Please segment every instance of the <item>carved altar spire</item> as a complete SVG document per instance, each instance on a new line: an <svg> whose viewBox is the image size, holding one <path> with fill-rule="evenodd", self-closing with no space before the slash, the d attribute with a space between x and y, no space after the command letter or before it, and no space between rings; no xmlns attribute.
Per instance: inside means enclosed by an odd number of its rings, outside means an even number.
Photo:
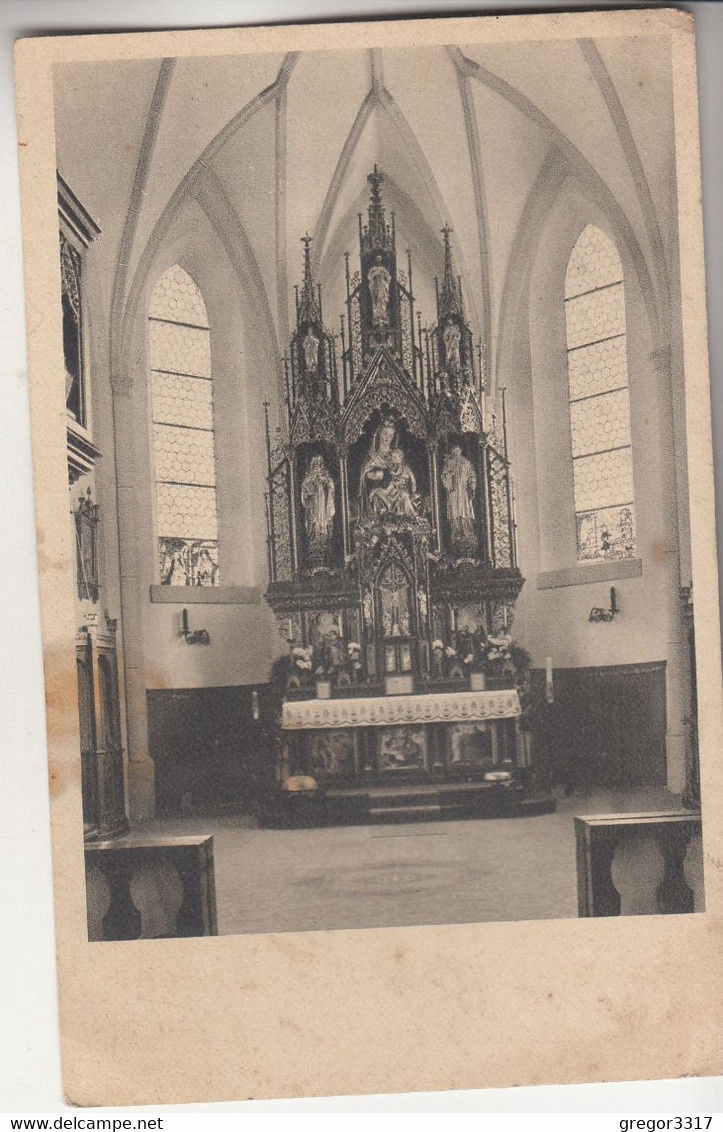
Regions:
<svg viewBox="0 0 723 1132"><path fill-rule="evenodd" d="M362 251L392 251L394 247L394 218L392 213L392 223L391 228L386 222L385 208L382 199L380 187L384 179L384 175L379 171L375 162L373 173L367 175L367 180L371 187L368 209L368 222L361 232Z"/></svg>
<svg viewBox="0 0 723 1132"><path fill-rule="evenodd" d="M311 264L311 255L310 250L312 239L307 233L301 239L304 249L304 274L298 311L298 322L321 323L321 315L318 289L314 282Z"/></svg>
<svg viewBox="0 0 723 1132"><path fill-rule="evenodd" d="M444 242L444 273L442 285L438 292L438 318L440 322L451 315L455 315L464 318L461 289L461 284L455 275L454 271L450 239L453 230L446 223L442 231Z"/></svg>
<svg viewBox="0 0 723 1132"><path fill-rule="evenodd" d="M384 209L381 197L380 186L383 179L383 174L379 173L376 163L373 172L366 177L372 189L368 208L369 224L369 235L374 244L378 244L384 238Z"/></svg>

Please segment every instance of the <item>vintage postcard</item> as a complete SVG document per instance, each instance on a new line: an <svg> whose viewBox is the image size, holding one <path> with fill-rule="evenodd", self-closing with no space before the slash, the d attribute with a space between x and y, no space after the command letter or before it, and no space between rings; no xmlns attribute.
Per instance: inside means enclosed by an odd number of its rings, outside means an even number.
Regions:
<svg viewBox="0 0 723 1132"><path fill-rule="evenodd" d="M79 1105L196 1101L704 1075L721 1072L721 685L693 22L684 12L659 9L20 40L16 56L40 582L43 615L62 1038L67 1099Z"/></svg>

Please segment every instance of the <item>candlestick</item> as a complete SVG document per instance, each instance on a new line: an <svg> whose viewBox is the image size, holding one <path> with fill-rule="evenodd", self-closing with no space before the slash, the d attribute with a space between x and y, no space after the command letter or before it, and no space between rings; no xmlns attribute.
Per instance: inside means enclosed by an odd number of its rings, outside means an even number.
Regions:
<svg viewBox="0 0 723 1132"><path fill-rule="evenodd" d="M545 697L547 702L551 704L554 700L554 690L553 675L552 658L548 656L546 659L546 674Z"/></svg>

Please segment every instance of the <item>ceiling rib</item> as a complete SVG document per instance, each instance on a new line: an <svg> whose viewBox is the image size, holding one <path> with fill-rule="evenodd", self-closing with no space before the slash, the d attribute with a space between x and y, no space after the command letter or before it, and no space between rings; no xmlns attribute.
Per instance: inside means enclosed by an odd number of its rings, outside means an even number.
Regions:
<svg viewBox="0 0 723 1132"><path fill-rule="evenodd" d="M652 335L656 340L660 340L661 326L657 295L645 257L630 220L609 186L578 148L547 116L541 109L517 88L467 56L458 48L453 48L458 61L471 77L507 100L532 122L540 128L550 143L560 149L567 159L570 167L610 219L626 246L638 278L645 304Z"/></svg>

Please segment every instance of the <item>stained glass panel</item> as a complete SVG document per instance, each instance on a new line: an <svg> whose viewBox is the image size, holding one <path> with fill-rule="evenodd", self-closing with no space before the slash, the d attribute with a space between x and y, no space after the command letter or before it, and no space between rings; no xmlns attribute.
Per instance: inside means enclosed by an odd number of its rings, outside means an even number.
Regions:
<svg viewBox="0 0 723 1132"><path fill-rule="evenodd" d="M597 343L570 351L568 357L570 392L570 399L573 400L627 386L628 382L626 350L626 337L617 338Z"/></svg>
<svg viewBox="0 0 723 1132"><path fill-rule="evenodd" d="M604 289L591 292L566 300L567 334L568 350L625 333L624 292L622 282Z"/></svg>
<svg viewBox="0 0 723 1132"><path fill-rule="evenodd" d="M617 451L600 453L579 458L574 461L574 483L575 505L577 513L603 508L619 504L630 504L633 500L632 450L628 447Z"/></svg>
<svg viewBox="0 0 723 1132"><path fill-rule="evenodd" d="M215 488L192 485L166 483L159 481L157 485L156 500L156 525L159 536L205 540L215 540L217 536L216 503Z"/></svg>
<svg viewBox="0 0 723 1132"><path fill-rule="evenodd" d="M626 350L625 300L622 266L615 245L598 228L587 226L570 256L565 287L571 434L578 554L580 560L632 556L635 552L635 529L629 395Z"/></svg>
<svg viewBox="0 0 723 1132"><path fill-rule="evenodd" d="M581 560L604 558L623 558L632 557L635 552L635 522L633 505L621 507L601 509L593 512L578 514L577 519L577 533L578 555Z"/></svg>
<svg viewBox="0 0 723 1132"><path fill-rule="evenodd" d="M158 281L152 295L149 307L149 318L162 319L177 323L184 323L209 329L206 308L200 291L191 277L177 264L166 271Z"/></svg>
<svg viewBox="0 0 723 1132"><path fill-rule="evenodd" d="M207 377L211 375L210 334L208 330L151 320L149 321L150 339L150 363L152 369L169 371L175 373Z"/></svg>
<svg viewBox="0 0 723 1132"><path fill-rule="evenodd" d="M218 585L218 563L215 453L209 332L204 301L191 278L177 265L162 275L151 298L149 324L151 375L152 438L156 483L156 519L161 583L171 585Z"/></svg>
<svg viewBox="0 0 723 1132"><path fill-rule="evenodd" d="M210 380L164 373L153 372L151 376L153 418L155 422L212 430L213 426L212 403L212 385Z"/></svg>
<svg viewBox="0 0 723 1132"><path fill-rule="evenodd" d="M218 543L214 540L202 540L167 538L159 538L159 549L161 584L174 585L217 585L218 567Z"/></svg>
<svg viewBox="0 0 723 1132"><path fill-rule="evenodd" d="M214 434L210 431L184 428L160 424L153 424L153 435L156 475L158 480L215 486Z"/></svg>
<svg viewBox="0 0 723 1132"><path fill-rule="evenodd" d="M569 298L616 281L622 281L623 275L620 259L614 243L598 228L588 224L576 243L569 260L566 276L565 297Z"/></svg>
<svg viewBox="0 0 723 1132"><path fill-rule="evenodd" d="M630 423L629 394L627 388L572 403L570 404L572 447L573 458L610 449L623 447L630 444Z"/></svg>

